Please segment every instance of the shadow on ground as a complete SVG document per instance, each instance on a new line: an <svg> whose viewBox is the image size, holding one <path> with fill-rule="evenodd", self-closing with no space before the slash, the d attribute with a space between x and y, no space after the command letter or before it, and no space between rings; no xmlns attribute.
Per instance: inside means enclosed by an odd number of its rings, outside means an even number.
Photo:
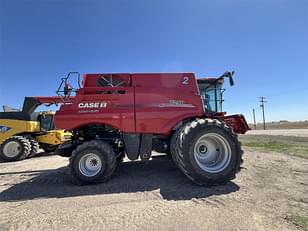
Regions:
<svg viewBox="0 0 308 231"><path fill-rule="evenodd" d="M47 153L43 151L36 153L26 158L27 159L33 158L37 158L41 157L54 155L54 154L53 152ZM14 163L14 161L12 162L8 162L0 159L0 163Z"/></svg>
<svg viewBox="0 0 308 231"><path fill-rule="evenodd" d="M59 198L89 195L103 194L124 193L147 192L159 189L163 199L170 200L189 200L193 198L205 198L212 195L218 195L227 194L239 190L239 186L232 182L227 183L226 185L209 187L201 187L193 184L178 170L169 158L157 158L150 161L142 162L125 162L119 165L117 170L112 179L106 183L96 185L78 186L72 185L69 174L69 169L64 167L54 170L16 172L6 173L4 174L23 174L33 177L29 180L17 184L0 193L0 201L13 201L28 200L42 198Z"/></svg>

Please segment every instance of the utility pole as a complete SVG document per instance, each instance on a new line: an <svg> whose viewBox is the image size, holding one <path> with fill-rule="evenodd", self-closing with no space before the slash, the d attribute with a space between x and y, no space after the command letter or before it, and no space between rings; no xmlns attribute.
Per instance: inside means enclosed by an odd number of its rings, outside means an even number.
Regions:
<svg viewBox="0 0 308 231"><path fill-rule="evenodd" d="M261 99L259 100L261 109L262 109L263 117L263 126L264 130L266 130L265 123L265 116L264 107L264 103L268 102L264 100L266 98L262 96L257 98Z"/></svg>
<svg viewBox="0 0 308 231"><path fill-rule="evenodd" d="M253 113L254 125L254 129L257 130L256 123L255 110L253 107Z"/></svg>

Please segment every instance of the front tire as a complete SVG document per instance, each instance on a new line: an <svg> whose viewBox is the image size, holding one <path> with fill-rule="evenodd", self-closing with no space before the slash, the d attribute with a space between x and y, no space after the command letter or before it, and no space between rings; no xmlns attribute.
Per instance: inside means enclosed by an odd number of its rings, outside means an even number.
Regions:
<svg viewBox="0 0 308 231"><path fill-rule="evenodd" d="M93 184L98 183L105 182L110 179L114 172L116 168L117 164L116 157L110 145L102 141L92 140L93 141L86 142L80 145L74 150L70 159L71 178L73 183L78 185L87 184Z"/></svg>
<svg viewBox="0 0 308 231"><path fill-rule="evenodd" d="M25 159L30 153L31 149L31 145L29 141L25 138L21 136L14 136L9 138L2 143L0 147L0 160L9 162L12 161L16 161Z"/></svg>
<svg viewBox="0 0 308 231"><path fill-rule="evenodd" d="M198 119L194 121L186 124L180 128L173 135L171 143L171 152L175 163L188 178L197 184L202 185L206 185L223 184L235 178L236 173L240 170L240 165L242 162L242 151L236 134L232 130L223 123L217 120L207 119Z"/></svg>

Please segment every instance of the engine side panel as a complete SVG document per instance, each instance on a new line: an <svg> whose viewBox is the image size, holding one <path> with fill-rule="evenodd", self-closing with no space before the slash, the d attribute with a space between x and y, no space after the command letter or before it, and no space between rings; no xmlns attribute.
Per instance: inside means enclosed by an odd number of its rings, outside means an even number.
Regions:
<svg viewBox="0 0 308 231"><path fill-rule="evenodd" d="M143 133L164 134L168 134L176 124L186 118L194 117L203 115L203 105L195 79L194 74L190 73L181 73L177 74L162 74L160 75L132 74L132 86L135 86L136 128L136 132Z"/></svg>
<svg viewBox="0 0 308 231"><path fill-rule="evenodd" d="M117 128L123 132L130 132L160 134L168 134L176 124L186 118L202 116L204 112L202 100L199 93L197 82L193 73L162 73L158 74L88 74L84 76L83 88L79 89L70 104L64 104L56 114L55 119L56 127L68 130L73 130L83 125L90 124L105 124ZM121 87L116 86L102 86L106 83L105 79L109 79L122 78L125 82L117 81ZM102 81L101 86L97 85L98 79Z"/></svg>
<svg viewBox="0 0 308 231"><path fill-rule="evenodd" d="M120 129L124 132L135 132L134 100L134 95L133 88L129 87L122 87L120 88L95 88L91 89L87 88L80 89L71 104L63 104L55 116L55 124L57 128L62 128L68 130L73 130L78 127L88 124L105 124ZM122 90L120 95L113 92L117 90ZM103 90L108 92L105 94L96 93Z"/></svg>

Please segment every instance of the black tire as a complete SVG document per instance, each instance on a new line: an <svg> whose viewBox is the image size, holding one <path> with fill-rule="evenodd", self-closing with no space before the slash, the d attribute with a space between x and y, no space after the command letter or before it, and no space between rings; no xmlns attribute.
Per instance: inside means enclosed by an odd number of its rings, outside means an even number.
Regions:
<svg viewBox="0 0 308 231"><path fill-rule="evenodd" d="M242 157L243 151L241 150L241 146L236 135L231 128L225 125L224 123L214 119L197 119L180 127L173 135L171 142L171 152L174 162L185 175L196 184L201 185L210 185L223 184L235 178L236 173L240 171L240 166L242 162ZM198 145L199 140L207 136L216 136L223 141L227 148L228 157L224 157L223 151L216 149L218 154L213 154L218 156L216 160L220 161L225 159L227 160L225 164L219 172L208 171L200 166L196 157L196 145ZM205 146L204 154L206 157L207 148ZM210 166L208 162L206 166Z"/></svg>
<svg viewBox="0 0 308 231"><path fill-rule="evenodd" d="M0 147L0 160L8 162L13 161L17 161L25 159L30 153L31 149L31 145L29 141L25 138L21 136L12 136L3 142ZM6 148L4 148L11 144L13 143L13 142L18 144L19 145L18 149L18 153L16 155L8 156L6 152L7 152Z"/></svg>
<svg viewBox="0 0 308 231"><path fill-rule="evenodd" d="M74 150L70 159L70 165L69 163L70 169L72 182L79 185L100 183L105 182L110 179L116 169L117 163L116 157L113 150L110 145L102 141L94 140L83 143ZM93 154L97 157L101 167L95 175L88 176L84 174L80 167L82 160L87 157L85 156ZM97 159L96 162L97 164Z"/></svg>
<svg viewBox="0 0 308 231"><path fill-rule="evenodd" d="M184 125L180 127L176 130L172 136L170 144L170 150L172 158L176 166L183 171L185 170L183 169L181 169L182 164L181 166L179 163L179 161L178 156L181 151L181 149L179 147L181 135L182 134L184 129L186 126L186 124L184 124Z"/></svg>
<svg viewBox="0 0 308 231"><path fill-rule="evenodd" d="M119 164L123 162L125 157L125 154L124 153L116 157L117 163Z"/></svg>
<svg viewBox="0 0 308 231"><path fill-rule="evenodd" d="M27 138L30 143L31 149L30 154L26 157L32 157L36 154L38 153L40 146L38 142L32 137L24 137Z"/></svg>

